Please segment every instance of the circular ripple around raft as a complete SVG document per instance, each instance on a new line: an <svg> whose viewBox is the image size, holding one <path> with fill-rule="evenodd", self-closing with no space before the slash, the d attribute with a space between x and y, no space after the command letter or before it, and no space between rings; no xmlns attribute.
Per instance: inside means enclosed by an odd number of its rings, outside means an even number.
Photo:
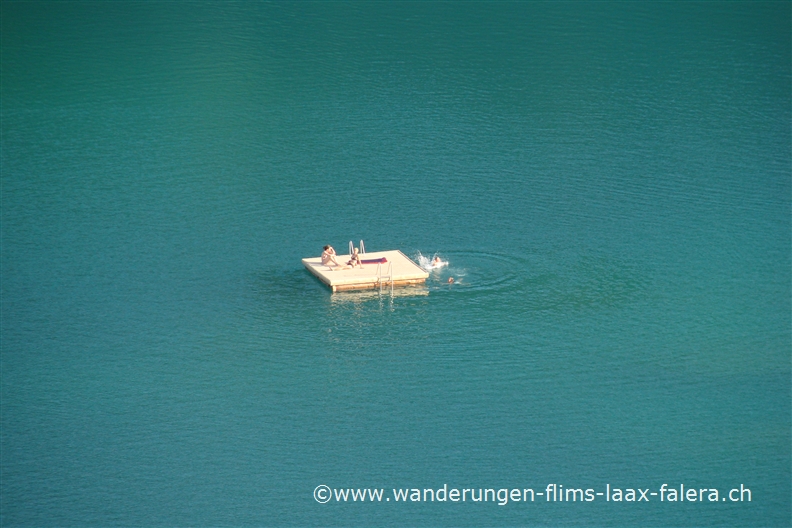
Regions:
<svg viewBox="0 0 792 528"><path fill-rule="evenodd" d="M455 282L452 287L458 290L481 292L496 292L511 289L519 289L526 279L528 271L528 264L526 260L514 256L497 253L474 251L451 251L442 253L441 257L449 262L448 266L431 272L427 284L431 289L448 288L448 277L453 277Z"/></svg>

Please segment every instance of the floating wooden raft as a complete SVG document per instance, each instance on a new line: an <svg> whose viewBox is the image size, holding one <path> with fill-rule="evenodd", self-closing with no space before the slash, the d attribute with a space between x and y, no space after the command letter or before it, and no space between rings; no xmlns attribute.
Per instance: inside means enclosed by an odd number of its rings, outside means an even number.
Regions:
<svg viewBox="0 0 792 528"><path fill-rule="evenodd" d="M335 292L347 290L357 290L418 284L425 282L429 274L399 250L391 250L361 254L362 268L357 266L351 269L341 269L350 259L350 255L336 255L336 259L341 265L340 267L323 265L320 257L303 258L302 262L307 269Z"/></svg>

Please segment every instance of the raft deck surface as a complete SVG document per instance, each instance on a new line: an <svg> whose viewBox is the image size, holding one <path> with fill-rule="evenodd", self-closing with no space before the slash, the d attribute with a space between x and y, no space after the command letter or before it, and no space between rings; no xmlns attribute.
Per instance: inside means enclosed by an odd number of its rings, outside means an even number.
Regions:
<svg viewBox="0 0 792 528"><path fill-rule="evenodd" d="M350 269L342 269L350 259L350 255L336 255L336 259L341 266L328 266L321 264L321 257L302 258L303 265L313 274L334 291L369 289L380 287L379 268L382 275L382 285L390 286L390 273L392 264L392 278L394 286L424 283L430 274L398 250L373 252L360 255L362 261L385 258L388 262L380 264L374 263L363 264L362 268L357 266Z"/></svg>

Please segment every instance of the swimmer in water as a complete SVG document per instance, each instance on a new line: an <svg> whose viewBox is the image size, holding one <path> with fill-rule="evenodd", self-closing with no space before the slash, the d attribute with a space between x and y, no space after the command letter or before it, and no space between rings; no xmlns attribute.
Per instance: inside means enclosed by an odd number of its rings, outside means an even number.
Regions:
<svg viewBox="0 0 792 528"><path fill-rule="evenodd" d="M449 277L448 282L448 284L452 284L454 283L454 279L453 277Z"/></svg>
<svg viewBox="0 0 792 528"><path fill-rule="evenodd" d="M435 256L432 262L432 266L435 267L441 266L442 262L439 256Z"/></svg>

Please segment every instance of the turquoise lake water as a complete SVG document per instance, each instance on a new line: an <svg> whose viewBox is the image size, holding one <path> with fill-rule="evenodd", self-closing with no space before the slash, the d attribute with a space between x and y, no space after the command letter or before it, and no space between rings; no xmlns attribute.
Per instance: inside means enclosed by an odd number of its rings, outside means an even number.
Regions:
<svg viewBox="0 0 792 528"><path fill-rule="evenodd" d="M792 8L790 2L536 2L396 3L2 2L2 45L0 525L22 526L790 526L792 378L792 133ZM376 292L331 294L299 262L331 243L341 252L362 238L368 251L400 249L411 257L439 255L450 263L420 287L381 296ZM507 501L396 501L392 489L483 489L544 491L553 483L566 489L645 489L649 500ZM332 489L384 489L382 501L315 500L320 484ZM670 501L662 488L719 490L718 500Z"/></svg>

